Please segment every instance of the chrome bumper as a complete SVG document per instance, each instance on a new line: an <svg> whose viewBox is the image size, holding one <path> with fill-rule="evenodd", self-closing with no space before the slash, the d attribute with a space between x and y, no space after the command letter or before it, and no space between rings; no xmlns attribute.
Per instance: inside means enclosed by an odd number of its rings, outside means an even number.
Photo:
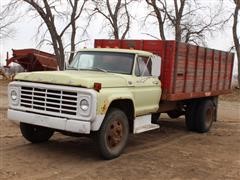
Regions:
<svg viewBox="0 0 240 180"><path fill-rule="evenodd" d="M38 114L27 112L20 111L11 109L8 109L8 119L14 122L19 124L21 122L42 126L54 129L72 132L77 133L86 134L90 134L91 127L91 123L87 121L82 121L71 119L55 117Z"/></svg>

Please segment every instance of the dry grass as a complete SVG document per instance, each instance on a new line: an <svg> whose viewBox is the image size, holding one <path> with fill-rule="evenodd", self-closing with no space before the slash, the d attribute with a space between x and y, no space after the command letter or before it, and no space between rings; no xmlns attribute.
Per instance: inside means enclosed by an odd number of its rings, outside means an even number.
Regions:
<svg viewBox="0 0 240 180"><path fill-rule="evenodd" d="M0 78L0 92L2 92L6 91L8 84L12 81L6 80L4 80Z"/></svg>

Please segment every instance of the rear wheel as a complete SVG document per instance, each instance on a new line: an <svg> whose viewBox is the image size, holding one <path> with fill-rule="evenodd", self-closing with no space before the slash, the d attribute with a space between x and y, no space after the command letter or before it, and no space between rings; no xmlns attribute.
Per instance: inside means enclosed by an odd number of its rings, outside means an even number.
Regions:
<svg viewBox="0 0 240 180"><path fill-rule="evenodd" d="M29 141L33 143L39 143L47 141L50 139L54 132L54 130L48 128L35 125L28 124L24 123L20 123L20 129L23 136L25 138Z"/></svg>
<svg viewBox="0 0 240 180"><path fill-rule="evenodd" d="M118 157L123 151L127 143L129 132L129 126L128 119L124 112L118 109L114 108L113 108L111 109L110 109L106 116L106 117L98 133L98 140L99 148L101 155L104 159L112 159Z"/></svg>
<svg viewBox="0 0 240 180"><path fill-rule="evenodd" d="M210 129L215 118L215 108L213 102L210 100L206 100L201 102L200 102L198 106L198 110L196 115L197 115L196 127L196 131L201 133L208 132Z"/></svg>
<svg viewBox="0 0 240 180"><path fill-rule="evenodd" d="M197 106L197 102L192 102L188 104L186 109L185 116L185 122L187 129L191 131L195 131L196 129L196 114Z"/></svg>

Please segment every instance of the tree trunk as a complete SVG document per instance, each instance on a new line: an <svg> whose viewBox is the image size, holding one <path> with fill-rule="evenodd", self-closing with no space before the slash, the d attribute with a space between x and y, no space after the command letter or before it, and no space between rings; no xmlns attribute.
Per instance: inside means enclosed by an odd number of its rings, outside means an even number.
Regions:
<svg viewBox="0 0 240 180"><path fill-rule="evenodd" d="M59 28L56 26L55 19L55 14L56 12L60 14L55 8L53 4L55 2L57 2L57 0L51 1L43 0L40 4L40 1L28 0L21 0L27 3L34 8L43 20L46 25L50 35L55 55L56 55L58 67L59 70L64 70L65 66L65 57L63 41L63 36L67 29L70 27L72 28L71 39L70 46L71 44L71 52L69 60L71 62L73 58L76 44L75 42L77 30L76 24L76 20L80 17L84 9L85 3L86 5L87 0L84 0L80 9L78 13L78 6L79 0L69 0L68 2L71 6L72 7L72 11L70 19L70 21L63 29L59 34L57 30Z"/></svg>
<svg viewBox="0 0 240 180"><path fill-rule="evenodd" d="M236 0L236 5L233 16L234 17L233 22L233 26L232 30L233 34L234 43L237 55L238 63L238 85L240 88L240 47L237 31L238 15L239 15L240 5L238 1L239 0Z"/></svg>

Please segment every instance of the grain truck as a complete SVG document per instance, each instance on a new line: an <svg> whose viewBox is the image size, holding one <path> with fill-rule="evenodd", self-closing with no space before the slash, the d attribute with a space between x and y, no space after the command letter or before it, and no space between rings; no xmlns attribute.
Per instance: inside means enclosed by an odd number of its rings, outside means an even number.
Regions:
<svg viewBox="0 0 240 180"><path fill-rule="evenodd" d="M106 159L112 159L118 157L123 151L127 144L129 133L135 134L159 128L159 119L160 113L167 113L172 119L184 115L187 129L191 131L202 133L209 131L213 123L217 118L218 95L231 92L231 81L234 55L231 53L173 41L149 40L108 40L100 39L95 41L95 48L85 48L77 52L72 62L64 71L32 72L18 74L10 84L8 90L9 100L8 119L19 124L22 135L30 142L37 143L48 141L55 131L68 135L76 136L84 134L95 137L101 156Z"/></svg>

